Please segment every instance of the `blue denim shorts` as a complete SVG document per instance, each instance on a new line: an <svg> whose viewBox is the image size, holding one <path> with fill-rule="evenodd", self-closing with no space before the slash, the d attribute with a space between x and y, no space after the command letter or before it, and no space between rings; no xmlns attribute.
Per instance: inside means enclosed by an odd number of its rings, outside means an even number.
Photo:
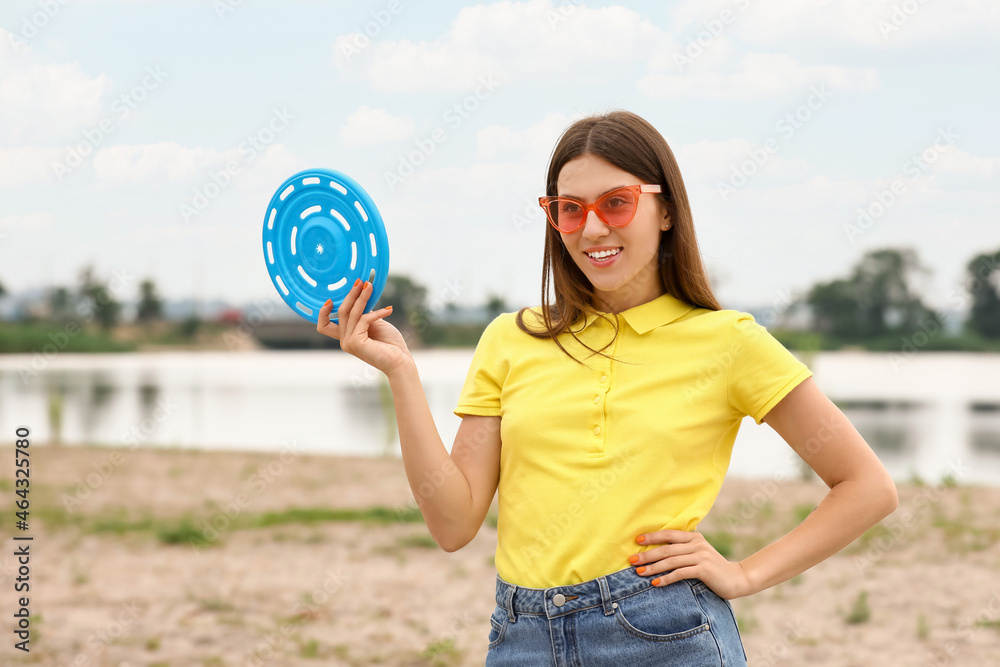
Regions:
<svg viewBox="0 0 1000 667"><path fill-rule="evenodd" d="M730 602L718 596L699 579L682 579L665 586L651 586L653 576L641 577L630 567L578 584L541 589L516 586L496 576L496 606L491 617L486 666L618 667L661 666L683 667L746 666L747 660Z"/></svg>

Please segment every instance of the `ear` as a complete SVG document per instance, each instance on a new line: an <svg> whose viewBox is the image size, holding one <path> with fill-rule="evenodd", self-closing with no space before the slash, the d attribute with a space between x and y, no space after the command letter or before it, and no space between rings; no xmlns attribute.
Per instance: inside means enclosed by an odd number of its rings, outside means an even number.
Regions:
<svg viewBox="0 0 1000 667"><path fill-rule="evenodd" d="M671 225L670 215L668 207L660 197L657 197L657 209L662 219L660 225L660 230L668 229Z"/></svg>

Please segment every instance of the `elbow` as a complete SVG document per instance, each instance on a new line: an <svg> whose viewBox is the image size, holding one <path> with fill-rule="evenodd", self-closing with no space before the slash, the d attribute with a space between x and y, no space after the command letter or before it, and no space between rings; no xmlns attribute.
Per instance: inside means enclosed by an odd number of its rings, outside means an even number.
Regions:
<svg viewBox="0 0 1000 667"><path fill-rule="evenodd" d="M885 480L880 486L879 494L882 499L882 505L884 513L887 516L895 511L898 506L898 494L896 486L893 480L887 475Z"/></svg>
<svg viewBox="0 0 1000 667"><path fill-rule="evenodd" d="M471 540L471 538L451 536L446 536L440 537L433 535L434 539L442 550L448 553L456 552L466 546Z"/></svg>
<svg viewBox="0 0 1000 667"><path fill-rule="evenodd" d="M457 551L461 549L468 544L468 541L459 541L447 542L437 541L442 550L448 553L452 553Z"/></svg>

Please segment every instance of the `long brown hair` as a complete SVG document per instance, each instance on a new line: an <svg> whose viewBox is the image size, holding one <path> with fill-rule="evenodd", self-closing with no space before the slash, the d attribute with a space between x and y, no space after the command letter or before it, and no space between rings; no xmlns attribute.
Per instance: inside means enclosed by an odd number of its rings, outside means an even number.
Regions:
<svg viewBox="0 0 1000 667"><path fill-rule="evenodd" d="M723 309L715 297L701 259L686 191L675 157L663 136L646 120L627 110L616 110L601 114L595 114L574 122L565 130L554 149L548 169L545 195L557 195L557 182L561 169L569 161L585 155L594 155L649 183L662 185L661 198L669 212L671 227L660 234L658 270L661 287L671 295L693 305L714 310ZM557 336L567 331L582 345L594 353L608 356L582 342L569 327L582 315L595 315L609 319L595 309L596 295L592 285L567 252L558 231L546 222L542 283L542 316L545 329L539 332L528 329L524 322L525 307L517 311L516 320L519 329L537 338L553 339L563 352L579 363L560 343ZM548 288L551 271L556 303L554 307L548 303ZM618 334L617 318L612 321L616 335L602 350L613 343Z"/></svg>

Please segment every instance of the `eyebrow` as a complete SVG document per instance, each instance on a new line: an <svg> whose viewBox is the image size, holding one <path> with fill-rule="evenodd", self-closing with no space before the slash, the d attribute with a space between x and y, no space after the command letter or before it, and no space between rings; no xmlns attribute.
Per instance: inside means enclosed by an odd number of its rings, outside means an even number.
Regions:
<svg viewBox="0 0 1000 667"><path fill-rule="evenodd" d="M611 192L625 186L625 184L620 184L605 191L599 194L597 198L605 195L610 192ZM583 198L575 195L569 194L562 194L557 196L570 198L579 200L583 200Z"/></svg>

